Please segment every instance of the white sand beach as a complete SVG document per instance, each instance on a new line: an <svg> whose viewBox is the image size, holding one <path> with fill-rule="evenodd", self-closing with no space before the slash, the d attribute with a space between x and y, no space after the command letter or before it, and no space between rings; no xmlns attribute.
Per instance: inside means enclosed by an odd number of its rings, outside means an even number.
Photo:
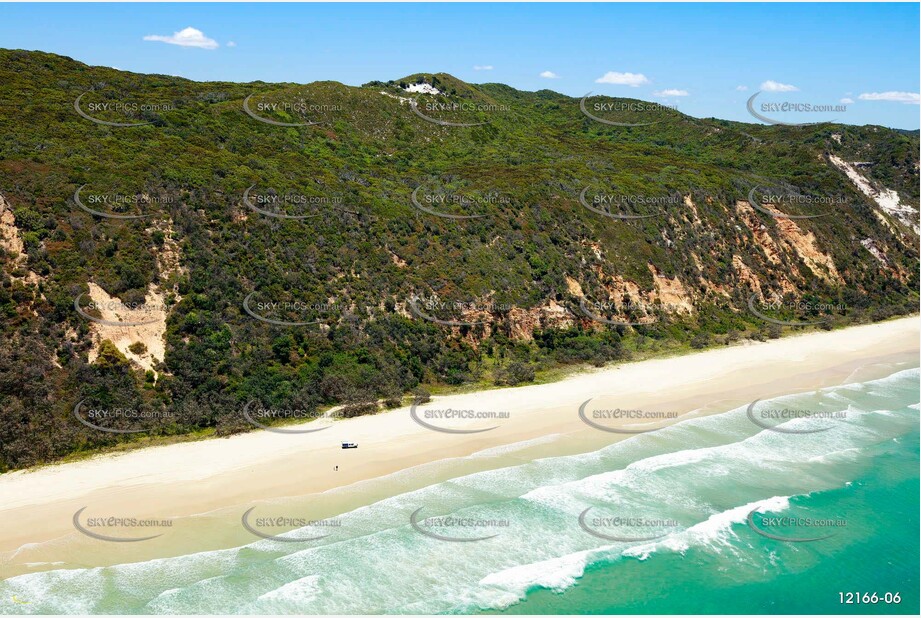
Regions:
<svg viewBox="0 0 921 618"><path fill-rule="evenodd" d="M629 363L580 373L558 382L440 397L420 408L416 416L428 424L451 429L492 429L475 433L444 433L423 427L405 407L375 415L335 421L322 432L295 434L264 431L97 456L87 460L0 475L0 566L3 576L44 568L42 561L64 554L76 564L93 565L182 553L201 547L229 546L239 540L232 535L214 533L206 540L179 525L170 532L173 544L99 543L74 531L73 514L85 506L89 514L182 519L205 513L228 513L225 518L239 520L238 507L319 494L432 462L549 436L566 436L566 449L586 451L629 436L591 428L579 417L579 406L587 400L609 408L667 411L671 416L654 427L695 416L724 412L760 398L830 386L868 377L867 373L895 363L919 362L919 318L913 317L830 332L816 332L765 342L753 342L682 356ZM445 409L504 412L508 418L445 420L424 412ZM610 427L641 429L651 425L621 419ZM321 427L325 420L302 426L285 426L285 430ZM340 442L358 442L358 449L342 450Z"/></svg>

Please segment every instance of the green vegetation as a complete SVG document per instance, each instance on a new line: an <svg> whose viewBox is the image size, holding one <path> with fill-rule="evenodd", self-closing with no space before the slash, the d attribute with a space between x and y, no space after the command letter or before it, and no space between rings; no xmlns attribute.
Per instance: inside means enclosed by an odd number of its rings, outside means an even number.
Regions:
<svg viewBox="0 0 921 618"><path fill-rule="evenodd" d="M918 304L917 234L878 210L825 157L874 162L864 173L918 207L918 135L876 127L833 125L774 127L692 118L670 110L655 112L656 125L629 128L606 126L581 114L578 100L548 91L521 92L500 84L468 85L448 75L419 75L352 88L339 84L197 83L169 76L131 74L45 53L0 50L0 194L12 209L27 257L3 253L0 292L0 472L159 436L224 435L253 428L240 413L246 403L317 410L344 403L346 415L371 413L413 397L476 385L517 385L559 373L567 366L606 363L754 338L775 337L794 329L765 323L746 309L756 279L763 294L783 294L784 304L771 315L780 320L823 319L828 328L914 312ZM91 324L74 311L74 300L91 281L125 304L143 303L151 284L165 291L167 311L165 361L146 374L108 341L90 364ZM842 199L833 215L794 223L833 264L839 277L795 249L784 221L754 210L747 221L735 206L756 185ZM609 325L586 318L572 282L590 299L607 302L620 281L633 282L643 296L657 289L651 264L662 278L680 281L693 312L667 311L666 298L637 312L656 321L636 326ZM662 216L626 221L600 216L578 201L584 187L594 193L682 198ZM139 418L112 419L111 428L147 430L126 435L93 430L74 419L74 405L84 400L97 407L137 410ZM430 118L477 125L457 128L428 122L412 112L402 86L425 81L446 94L419 96ZM448 219L414 208L410 195L465 197L427 206L451 215L484 214L480 219ZM413 316L406 301L418 294L423 310L441 320L486 323L452 328ZM104 121L150 123L133 128L95 124L74 112L74 100L83 93L82 109ZM242 306L251 293L253 311L269 319L320 323L287 328L253 318ZM117 102L170 106L124 114L97 106ZM147 195L140 203L88 203L93 195ZM280 123L320 122L296 127L262 123L243 113L243 100L250 94L253 112ZM145 218L115 219L97 217L76 205L73 195L82 185L81 199L90 209ZM252 205L299 219L268 217L243 204L249 186ZM887 258L884 265L860 243L871 238ZM630 214L653 214L651 206L628 204ZM794 300L830 309L792 310ZM182 268L163 268L169 253L175 253Z"/></svg>

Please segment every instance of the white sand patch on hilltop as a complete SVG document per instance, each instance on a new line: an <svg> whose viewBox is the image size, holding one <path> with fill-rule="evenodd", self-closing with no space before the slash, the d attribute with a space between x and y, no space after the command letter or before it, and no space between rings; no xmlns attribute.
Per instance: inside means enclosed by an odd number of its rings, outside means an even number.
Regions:
<svg viewBox="0 0 921 618"><path fill-rule="evenodd" d="M877 190L870 181L857 171L853 164L849 163L834 155L830 155L829 159L839 170L843 171L856 187L865 195L873 200L886 213L896 218L901 222L914 230L916 234L921 233L921 227L918 220L918 211L909 205L901 204L899 196L896 191L884 188ZM888 225L888 221L878 214L881 220Z"/></svg>
<svg viewBox="0 0 921 618"><path fill-rule="evenodd" d="M416 93L428 94L432 94L436 95L442 93L438 89L431 85L423 82L424 83L412 84L403 89L407 92Z"/></svg>

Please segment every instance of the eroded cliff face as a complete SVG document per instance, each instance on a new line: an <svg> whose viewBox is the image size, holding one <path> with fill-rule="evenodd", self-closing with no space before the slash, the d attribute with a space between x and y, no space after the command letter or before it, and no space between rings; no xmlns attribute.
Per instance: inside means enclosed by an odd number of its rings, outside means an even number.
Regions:
<svg viewBox="0 0 921 618"><path fill-rule="evenodd" d="M98 359L102 342L110 340L126 358L141 369L152 371L158 377L155 367L165 359L165 336L169 308L182 300L174 276L184 273L179 247L175 240L172 221L167 218L148 230L163 232L163 243L155 251L157 270L157 283L149 283L143 304L126 305L92 281L88 283L90 302L98 320L90 320L90 333L92 345L88 353L89 363Z"/></svg>
<svg viewBox="0 0 921 618"><path fill-rule="evenodd" d="M32 285L38 284L43 278L28 268L28 258L20 229L16 226L16 219L12 208L4 197L0 194L0 247L5 253L6 268L13 279Z"/></svg>
<svg viewBox="0 0 921 618"><path fill-rule="evenodd" d="M814 277L833 287L846 286L846 280L830 251L825 249L814 232L805 228L793 218L787 217L777 204L767 203L759 206L775 215L768 221L746 200L737 200L724 207L735 223L736 235L721 238L709 252L691 251L687 257L697 275L667 275L654 263L647 264L652 284L609 273L600 265L608 258L602 243L587 239L581 243L596 263L582 261L596 285L591 286L598 293L586 294L586 273L572 273L564 276L565 294L611 307L630 306L652 321L653 312L675 318L693 317L698 311L697 304L704 302L725 302L736 289L751 290L761 301L789 294L800 295L807 280ZM541 306L509 311L505 319L512 339L531 340L536 329L565 328L578 324L592 328L593 320L567 303L551 300ZM485 309L464 311L464 320L484 324L479 330L466 332L465 339L475 345L493 332L496 315ZM868 238L860 241L868 256L895 277L905 280L904 269L893 266L887 256L884 243ZM886 206L883 211L906 224L905 215L917 212L906 206L892 207L899 202L897 194L868 189L865 181L861 190ZM717 282L705 276L706 262L716 259L720 250L732 253L728 278ZM693 228L705 227L694 200L689 194L683 198L682 220ZM770 271L769 281L756 273ZM707 206L714 206L713 198L706 197ZM480 300L485 307L490 303L487 298Z"/></svg>
<svg viewBox="0 0 921 618"><path fill-rule="evenodd" d="M752 205L745 201L737 201L735 205L739 220L743 221L752 233L758 247L766 257L769 264L776 267L782 264L781 254L785 254L793 259L794 264L800 263L810 269L814 275L832 284L837 284L843 281L830 255L820 250L813 232L804 232L794 220L785 216L775 205L769 203L761 206L774 214L774 223L776 230L773 236L766 225L758 218ZM785 292L795 290L794 273L780 272L779 275Z"/></svg>

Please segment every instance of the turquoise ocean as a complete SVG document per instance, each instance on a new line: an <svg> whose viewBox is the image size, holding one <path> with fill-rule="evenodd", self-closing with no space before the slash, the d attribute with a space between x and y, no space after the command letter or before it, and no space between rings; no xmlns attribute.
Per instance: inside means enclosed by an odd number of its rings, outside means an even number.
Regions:
<svg viewBox="0 0 921 618"><path fill-rule="evenodd" d="M219 613L239 614L440 613L844 613L919 614L919 370L901 369L888 377L761 401L760 405L828 413L773 422L770 430L753 423L744 407L722 414L689 420L655 432L638 435L593 452L518 461L407 491L342 514L327 538L303 544L263 540L242 547L91 569L60 569L22 575L0 582L0 613L134 614ZM426 517L451 516L437 534L455 539L491 536L475 541L440 540L412 527L408 517L420 508ZM480 452L474 458L504 458L533 443ZM842 604L841 594L853 593L869 602Z"/></svg>

